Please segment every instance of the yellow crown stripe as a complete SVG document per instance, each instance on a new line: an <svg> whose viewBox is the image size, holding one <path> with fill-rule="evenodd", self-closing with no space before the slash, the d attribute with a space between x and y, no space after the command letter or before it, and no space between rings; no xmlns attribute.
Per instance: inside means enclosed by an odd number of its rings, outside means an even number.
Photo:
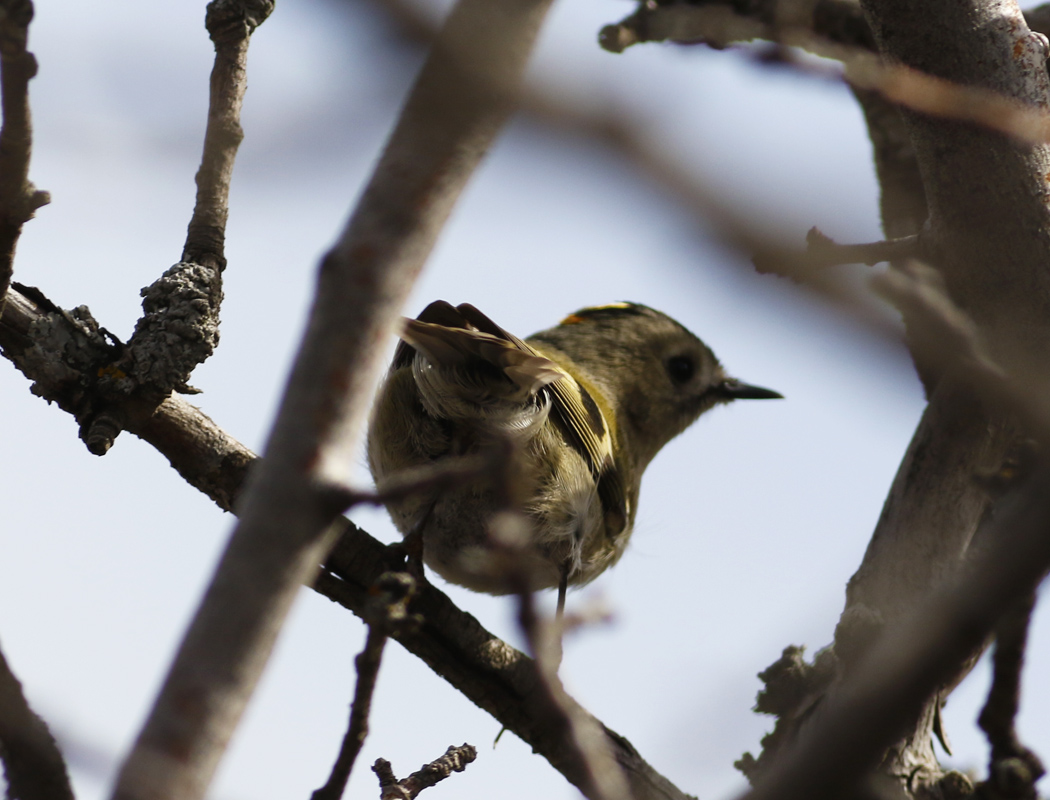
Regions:
<svg viewBox="0 0 1050 800"><path fill-rule="evenodd" d="M634 304L626 302L616 302L603 305L584 308L565 317L559 324L566 325L575 324L586 321L586 315L594 312L598 312L606 310L620 310L632 308Z"/></svg>

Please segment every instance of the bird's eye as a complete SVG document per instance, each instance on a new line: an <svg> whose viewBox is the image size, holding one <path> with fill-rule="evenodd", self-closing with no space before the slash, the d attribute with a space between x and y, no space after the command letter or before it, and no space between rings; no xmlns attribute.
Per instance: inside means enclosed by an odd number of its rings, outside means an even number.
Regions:
<svg viewBox="0 0 1050 800"><path fill-rule="evenodd" d="M666 365L669 376L674 383L680 385L687 383L692 379L695 373L696 369L695 363L691 357L687 355L679 355L669 358Z"/></svg>

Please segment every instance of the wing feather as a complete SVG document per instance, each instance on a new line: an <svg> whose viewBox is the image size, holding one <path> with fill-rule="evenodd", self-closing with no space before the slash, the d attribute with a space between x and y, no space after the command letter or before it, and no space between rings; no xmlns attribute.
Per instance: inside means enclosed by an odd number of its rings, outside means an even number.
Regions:
<svg viewBox="0 0 1050 800"><path fill-rule="evenodd" d="M515 385L530 395L545 387L552 400L551 417L568 444L582 456L588 465L601 502L608 536L615 537L625 530L629 516L629 506L622 472L615 461L610 428L602 412L589 392L571 374L524 341L501 327L472 305L465 303L455 307L443 300L429 304L417 320L407 320L395 356L393 368L409 366L416 348L434 363L447 366L464 365L471 359L479 359L499 369Z"/></svg>

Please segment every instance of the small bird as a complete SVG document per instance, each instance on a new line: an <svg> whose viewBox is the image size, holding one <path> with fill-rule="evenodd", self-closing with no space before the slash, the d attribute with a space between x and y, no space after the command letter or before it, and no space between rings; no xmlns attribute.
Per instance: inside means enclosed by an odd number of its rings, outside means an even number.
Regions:
<svg viewBox="0 0 1050 800"><path fill-rule="evenodd" d="M710 408L737 399L781 399L781 394L727 377L712 351L686 328L664 314L641 304L624 302L580 309L557 325L521 341L471 305L435 301L414 320L405 318L400 342L373 409L367 443L368 462L377 487L404 470L435 464L444 458L482 453L501 442L512 441L517 494L532 533L521 566L533 590L558 587L560 609L567 586L587 584L620 559L632 532L643 471L659 450ZM424 562L446 580L480 592L503 595L514 590L498 572L486 567L490 521L505 501L492 480L481 480L391 500L386 506L403 536L421 536Z"/></svg>

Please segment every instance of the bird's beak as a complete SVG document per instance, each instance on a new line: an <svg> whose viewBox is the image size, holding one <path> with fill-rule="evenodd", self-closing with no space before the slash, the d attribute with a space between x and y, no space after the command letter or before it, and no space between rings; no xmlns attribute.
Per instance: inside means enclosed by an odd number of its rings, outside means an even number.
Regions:
<svg viewBox="0 0 1050 800"><path fill-rule="evenodd" d="M783 395L773 390L747 384L732 378L726 378L720 386L720 393L722 397L732 400L741 399L783 399Z"/></svg>

